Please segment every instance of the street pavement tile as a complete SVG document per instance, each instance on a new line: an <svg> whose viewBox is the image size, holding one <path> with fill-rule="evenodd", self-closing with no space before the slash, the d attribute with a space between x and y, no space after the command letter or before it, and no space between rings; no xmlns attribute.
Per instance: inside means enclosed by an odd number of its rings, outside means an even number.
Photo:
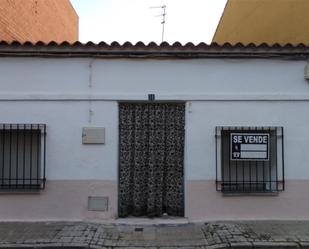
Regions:
<svg viewBox="0 0 309 249"><path fill-rule="evenodd" d="M125 225L97 223L75 222L0 222L0 249L9 248L17 248L26 247L29 249L55 249L62 247L69 249L94 249L147 248L157 249L180 248L221 249L225 248L240 249L254 248L255 249L269 249L273 248L288 249L300 248L309 249L309 221L248 221L234 222L230 221L228 222L217 222L159 225L145 225L141 226L135 225Z"/></svg>

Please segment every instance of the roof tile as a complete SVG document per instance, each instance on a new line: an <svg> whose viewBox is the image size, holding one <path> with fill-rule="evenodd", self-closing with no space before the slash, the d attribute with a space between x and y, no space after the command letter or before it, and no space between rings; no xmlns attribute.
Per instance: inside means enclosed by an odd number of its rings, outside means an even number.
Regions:
<svg viewBox="0 0 309 249"><path fill-rule="evenodd" d="M216 43L209 44L201 43L195 45L191 42L184 45L179 42L174 42L172 45L167 42L163 42L159 44L152 42L146 45L140 41L133 45L130 41L120 44L116 41L109 44L102 42L96 44L90 41L86 43L76 42L72 43L66 42L58 43L54 41L47 43L40 41L33 43L28 41L23 43L16 41L10 42L0 41L0 56L14 56L18 54L22 54L22 56L58 56L58 55L71 57L86 56L98 56L105 57L120 56L124 57L130 55L130 57L138 56L151 57L167 57L176 56L200 58L208 57L257 57L274 56L276 57L289 55L289 57L304 59L304 57L309 58L309 45L303 44L294 45L290 44L281 45L277 43L273 45L265 43L257 44L251 43L247 45L240 43L234 45L227 43L220 45Z"/></svg>

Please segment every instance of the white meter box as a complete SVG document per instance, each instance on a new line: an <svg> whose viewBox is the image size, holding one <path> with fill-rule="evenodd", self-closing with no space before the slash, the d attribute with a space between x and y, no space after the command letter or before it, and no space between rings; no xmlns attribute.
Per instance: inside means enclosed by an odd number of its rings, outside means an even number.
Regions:
<svg viewBox="0 0 309 249"><path fill-rule="evenodd" d="M85 144L105 144L105 128L101 127L83 127L82 134L82 143Z"/></svg>

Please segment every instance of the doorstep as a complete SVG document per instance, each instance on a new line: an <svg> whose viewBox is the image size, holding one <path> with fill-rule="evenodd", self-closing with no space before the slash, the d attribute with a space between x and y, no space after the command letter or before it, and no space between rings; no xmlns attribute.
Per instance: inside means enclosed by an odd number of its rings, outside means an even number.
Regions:
<svg viewBox="0 0 309 249"><path fill-rule="evenodd" d="M189 222L188 218L168 216L168 217L157 218L135 217L121 218L115 219L114 224L123 225L169 225L177 225L188 224Z"/></svg>

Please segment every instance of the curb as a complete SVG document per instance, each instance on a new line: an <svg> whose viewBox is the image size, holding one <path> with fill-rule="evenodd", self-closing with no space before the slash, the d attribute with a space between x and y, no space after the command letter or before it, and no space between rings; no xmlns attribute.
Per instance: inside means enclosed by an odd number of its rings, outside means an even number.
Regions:
<svg viewBox="0 0 309 249"><path fill-rule="evenodd" d="M110 248L108 249L117 248L146 248L161 249L168 248L172 249L181 248L194 248L217 249L309 249L309 242L236 242L234 243L218 244L208 246L204 245L205 246L199 245L191 246L187 245L181 246L167 246L153 245L149 247L145 244L146 245L132 246L123 246L125 245L117 246L104 246L81 244L69 244L59 243L37 244L1 244L0 249L60 249L58 248L65 249L101 249Z"/></svg>

